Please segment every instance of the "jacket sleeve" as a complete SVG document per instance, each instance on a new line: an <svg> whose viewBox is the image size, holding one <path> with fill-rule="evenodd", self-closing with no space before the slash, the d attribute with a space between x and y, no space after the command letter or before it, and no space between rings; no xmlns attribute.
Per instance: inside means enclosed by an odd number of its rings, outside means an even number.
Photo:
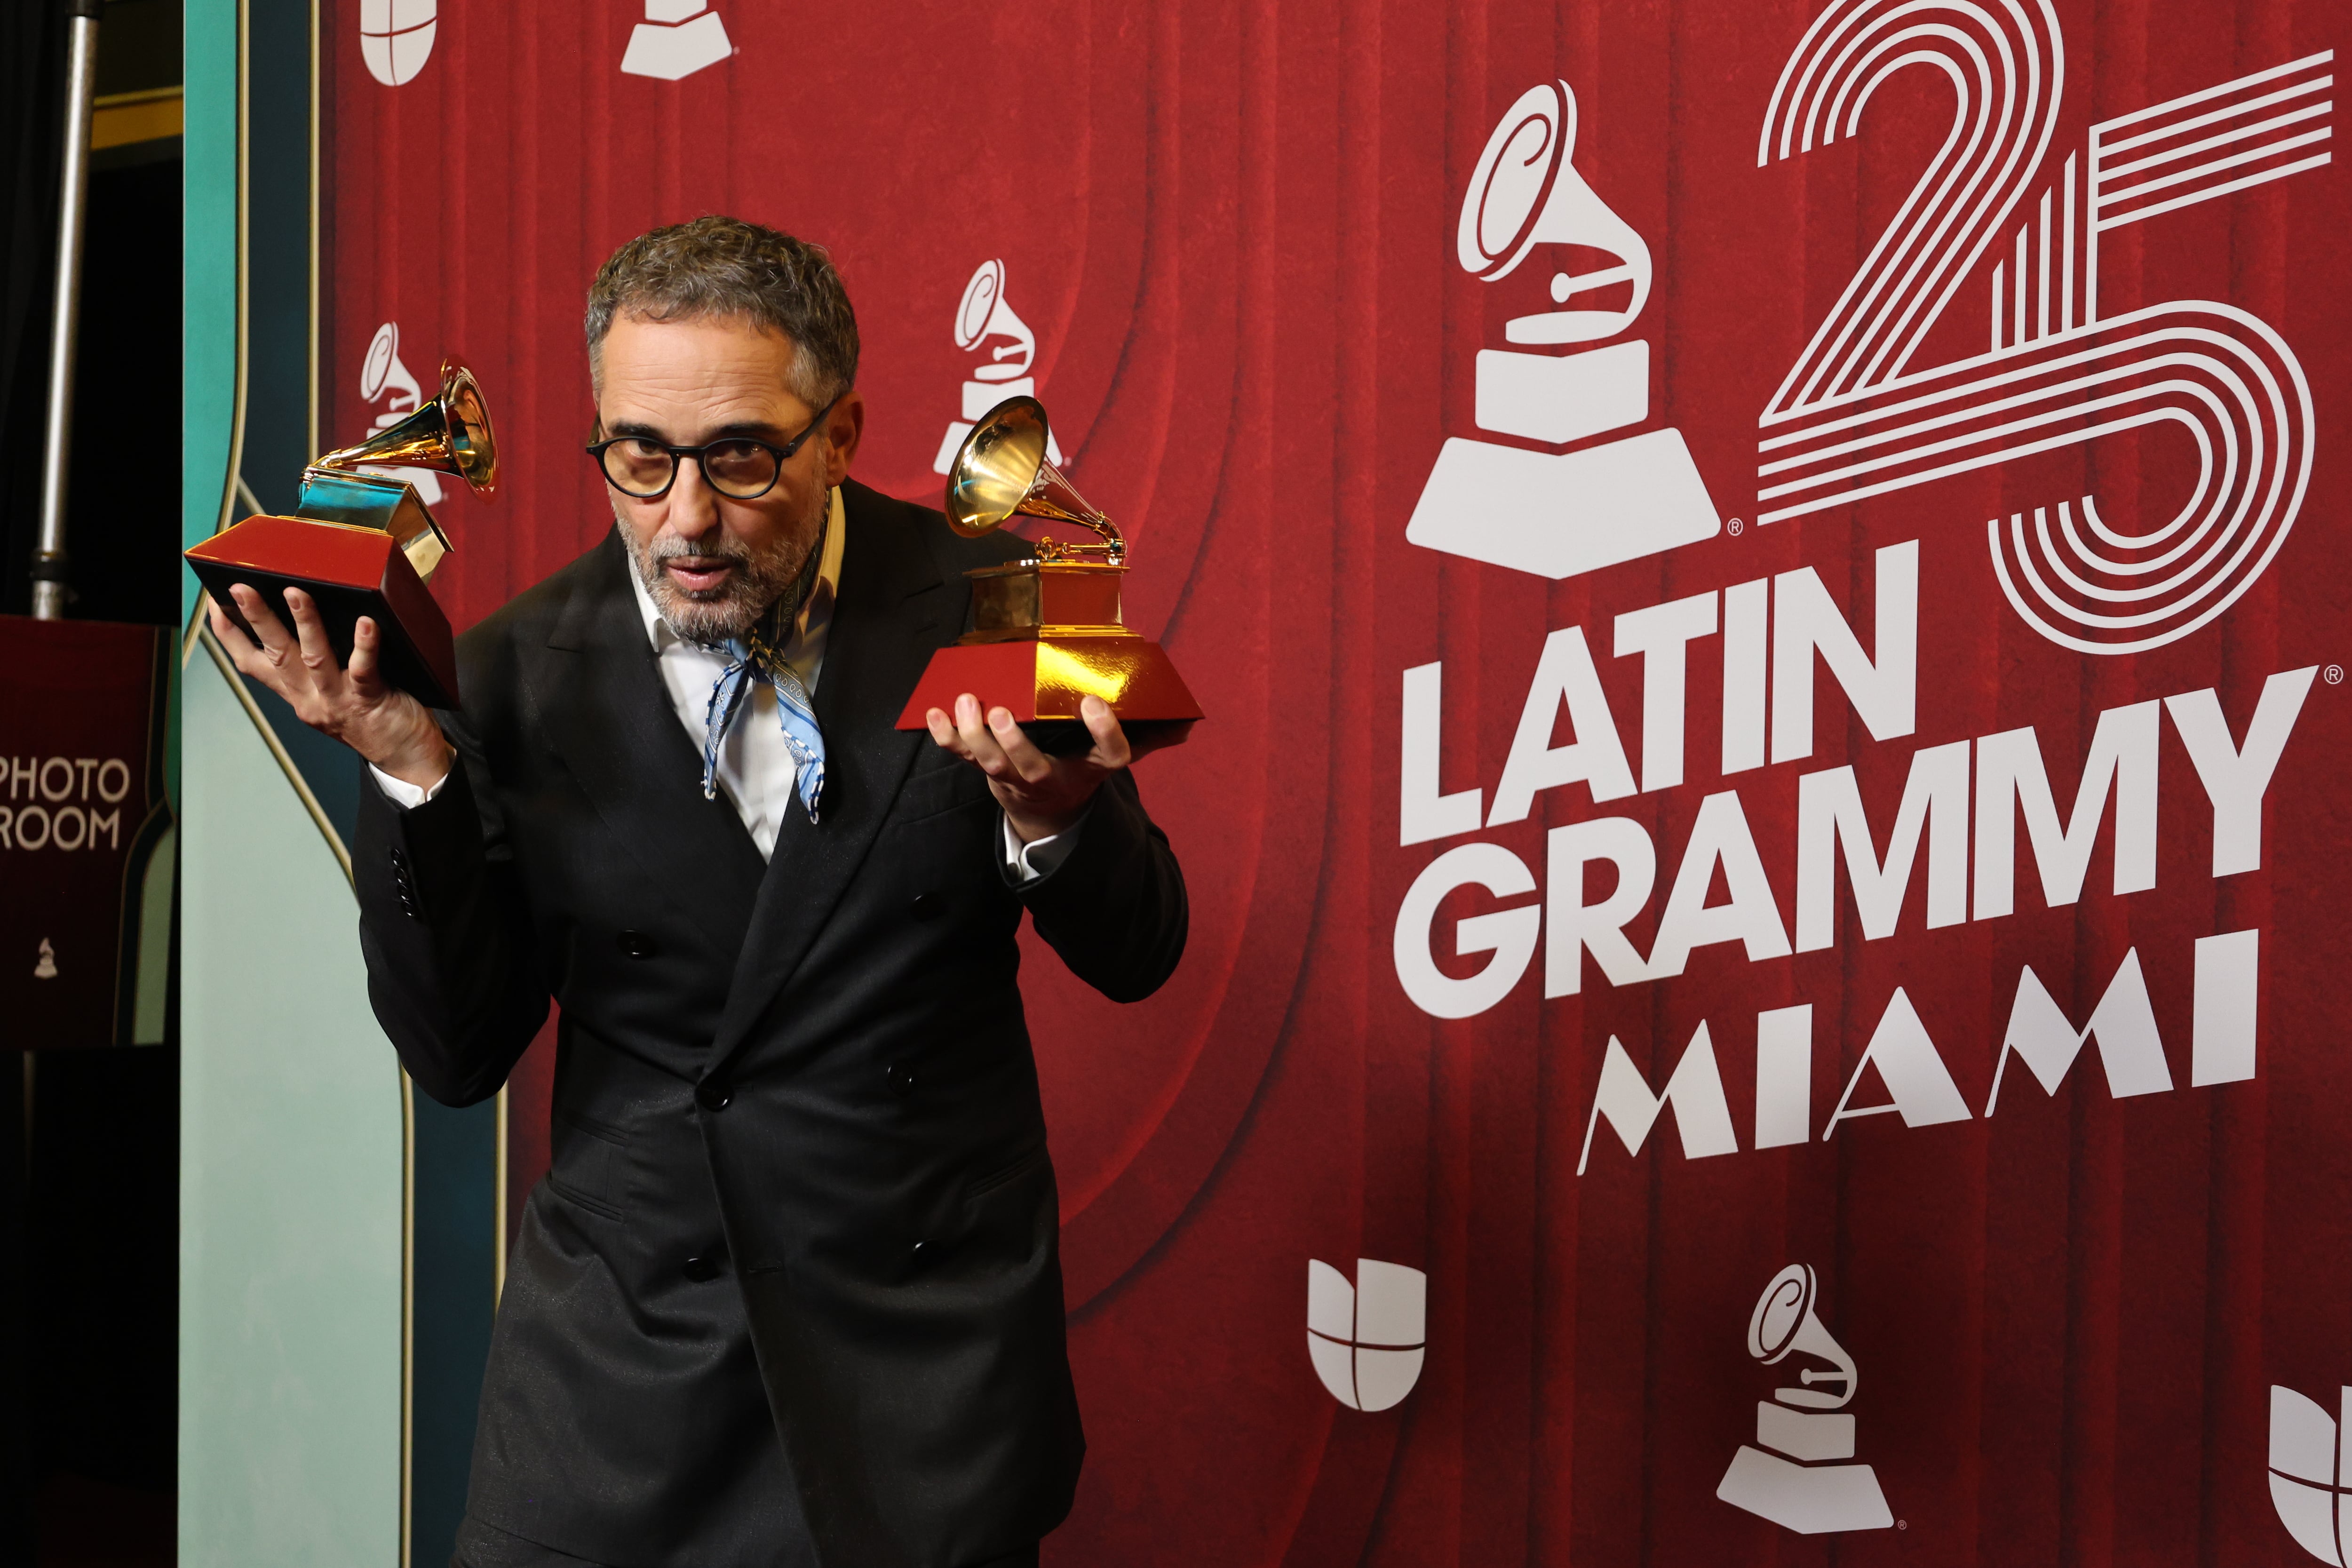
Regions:
<svg viewBox="0 0 2352 1568"><path fill-rule="evenodd" d="M1116 1002L1136 1002L1154 993L1173 973L1186 945L1190 914L1182 873L1166 837L1146 813L1131 773L1123 771L1106 780L1078 830L1076 844L1052 871L1017 889L1039 932L1076 976Z"/></svg>
<svg viewBox="0 0 2352 1568"><path fill-rule="evenodd" d="M362 784L352 864L373 1009L415 1082L435 1100L455 1107L473 1104L495 1093L546 1018L550 994L535 964L530 914L497 812L476 784L488 782L478 751L460 719L445 713L440 720L458 755L450 777L434 799L404 811L387 798L369 773Z"/></svg>

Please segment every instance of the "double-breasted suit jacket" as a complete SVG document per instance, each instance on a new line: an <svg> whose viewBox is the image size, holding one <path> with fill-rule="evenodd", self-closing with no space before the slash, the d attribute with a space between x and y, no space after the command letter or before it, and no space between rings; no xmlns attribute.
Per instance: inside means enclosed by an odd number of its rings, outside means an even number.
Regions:
<svg viewBox="0 0 2352 1568"><path fill-rule="evenodd" d="M1016 974L1023 910L1073 972L1114 999L1140 999L1170 976L1186 940L1186 894L1174 856L1123 773L1099 791L1064 859L1025 884L1004 866L1001 815L979 771L894 723L929 656L965 627L969 568L1007 559L1019 542L959 540L936 513L847 484L839 590L815 697L829 769L816 821L793 808L766 864L727 800L703 797L700 760L663 689L614 536L460 638L461 712L443 719L462 762L437 796L408 811L367 790L353 858L374 1010L419 1087L457 1106L494 1094L555 1003L561 1007L551 1173L530 1194L508 1276L481 1402L468 1512L495 1528L598 1563L725 1567L819 1561L827 1568L957 1568L1032 1542L1066 1516L1084 1447L1066 1353L1055 1188Z"/></svg>

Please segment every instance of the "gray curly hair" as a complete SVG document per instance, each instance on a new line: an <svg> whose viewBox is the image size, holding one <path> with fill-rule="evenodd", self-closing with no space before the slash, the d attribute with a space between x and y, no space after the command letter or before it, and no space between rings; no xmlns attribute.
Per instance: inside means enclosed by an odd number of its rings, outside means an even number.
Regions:
<svg viewBox="0 0 2352 1568"><path fill-rule="evenodd" d="M823 407L854 384L859 355L858 330L846 292L825 248L779 231L733 217L714 215L649 231L624 244L600 268L589 292L584 323L593 382L601 386L601 346L617 314L656 321L719 318L744 320L785 336L798 349L789 380L792 392L813 407Z"/></svg>

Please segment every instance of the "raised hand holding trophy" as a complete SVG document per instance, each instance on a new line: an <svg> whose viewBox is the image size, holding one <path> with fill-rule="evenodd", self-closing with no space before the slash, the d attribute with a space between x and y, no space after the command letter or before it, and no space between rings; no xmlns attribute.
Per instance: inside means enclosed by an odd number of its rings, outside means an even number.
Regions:
<svg viewBox="0 0 2352 1568"><path fill-rule="evenodd" d="M958 696L971 692L987 708L1003 707L1049 752L1082 749L1091 742L1079 712L1085 696L1102 698L1132 737L1163 731L1157 743L1172 743L1202 713L1163 649L1121 624L1119 589L1125 572L1126 540L1108 517L1087 502L1047 458L1049 430L1045 411L1034 397L1017 396L998 404L971 432L950 464L945 510L950 527L966 537L981 537L1020 515L1078 524L1097 535L1096 542L1064 545L1048 535L1030 558L971 571L973 626L955 645L936 651L897 723L900 730L923 729L929 709L951 711Z"/></svg>
<svg viewBox="0 0 2352 1568"><path fill-rule="evenodd" d="M191 567L226 618L250 637L255 634L228 590L239 583L259 593L287 625L293 625L283 597L289 586L304 589L316 605L338 660L349 663L358 619L372 616L380 630L379 667L385 683L411 693L430 708L458 707L453 631L425 584L452 546L408 481L362 468L421 468L457 475L483 500L494 496L498 465L495 438L484 399L469 370L445 361L440 395L404 421L359 445L326 454L306 468L293 516L253 515L184 553Z"/></svg>

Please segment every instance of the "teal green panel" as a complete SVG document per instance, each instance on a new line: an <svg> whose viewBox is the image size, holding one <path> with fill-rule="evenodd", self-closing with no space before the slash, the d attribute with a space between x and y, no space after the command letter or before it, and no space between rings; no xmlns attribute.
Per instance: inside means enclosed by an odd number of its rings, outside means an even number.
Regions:
<svg viewBox="0 0 2352 1568"><path fill-rule="evenodd" d="M414 1102L414 1205L413 1209L411 1561L418 1568L436 1568L449 1562L467 1501L471 1452L493 1321L499 1225L496 1210L497 1103L489 1100L460 1110L443 1107L419 1093Z"/></svg>
<svg viewBox="0 0 2352 1568"><path fill-rule="evenodd" d="M403 1112L396 1059L369 1012L350 885L242 706L201 648L184 679L182 1231L179 1557L183 1568L390 1568L398 1560L401 1460Z"/></svg>
<svg viewBox="0 0 2352 1568"><path fill-rule="evenodd" d="M185 0L185 50L183 404L183 538L190 545L211 534L215 525L230 459L237 355L237 0ZM185 581L191 605L196 586L192 574Z"/></svg>

